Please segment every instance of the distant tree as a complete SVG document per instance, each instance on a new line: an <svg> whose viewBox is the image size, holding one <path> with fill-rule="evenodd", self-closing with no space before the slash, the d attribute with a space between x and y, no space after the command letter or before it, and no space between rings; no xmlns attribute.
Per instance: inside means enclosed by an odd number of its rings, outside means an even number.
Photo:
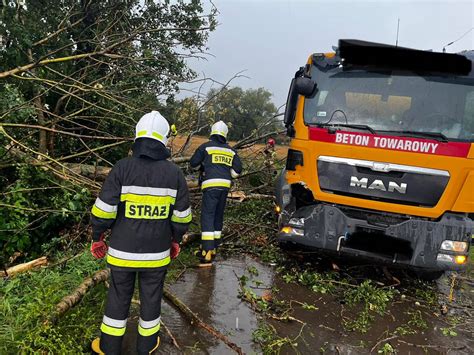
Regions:
<svg viewBox="0 0 474 355"><path fill-rule="evenodd" d="M274 118L277 109L271 100L272 93L263 88L243 90L241 87L227 88L218 93L215 89L209 91L208 98L214 97L206 108L204 114L208 122L213 122L222 120L230 125L229 139L234 140L240 140L248 136L260 127L264 126L263 132L269 132L276 129L280 126L278 120Z"/></svg>

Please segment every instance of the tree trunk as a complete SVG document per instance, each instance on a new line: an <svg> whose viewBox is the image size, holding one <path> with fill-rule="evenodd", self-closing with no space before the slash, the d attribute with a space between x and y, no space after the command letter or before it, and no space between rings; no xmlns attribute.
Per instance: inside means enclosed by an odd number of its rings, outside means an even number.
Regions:
<svg viewBox="0 0 474 355"><path fill-rule="evenodd" d="M46 119L44 113L44 108L41 95L35 84L33 84L33 90L34 100L33 100L37 115L38 125L45 127L46 123ZM48 132L40 129L39 132L38 151L43 154L47 154L48 140ZM34 61L33 55L31 49L28 49L28 59L32 64ZM35 74L36 74L35 68L30 70Z"/></svg>
<svg viewBox="0 0 474 355"><path fill-rule="evenodd" d="M104 269L96 272L90 277L86 278L70 295L64 297L57 305L55 310L51 316L44 322L44 325L55 324L61 316L74 306L78 304L87 293L89 291L95 286L99 284L108 280L110 273L110 269Z"/></svg>

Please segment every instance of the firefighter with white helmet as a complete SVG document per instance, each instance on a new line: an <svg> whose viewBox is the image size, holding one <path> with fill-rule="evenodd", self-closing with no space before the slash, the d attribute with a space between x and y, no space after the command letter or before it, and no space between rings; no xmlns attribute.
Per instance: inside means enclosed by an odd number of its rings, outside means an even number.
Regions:
<svg viewBox="0 0 474 355"><path fill-rule="evenodd" d="M192 219L187 184L183 174L177 166L168 160L170 154L166 144L171 131L167 120L156 110L144 115L136 125L136 133L132 156L120 160L111 170L93 207L91 221L93 231L91 252L95 258L107 257L107 263L111 270L111 280L107 300L105 313L101 327L101 337L94 340L91 347L98 354L120 354L122 340L125 330L136 278L138 278L141 303L137 344L138 354L149 354L159 346L158 332L160 328L161 301L165 277L170 259L176 258L180 252L179 244ZM108 228L112 229L108 248L104 240L104 233Z"/></svg>
<svg viewBox="0 0 474 355"><path fill-rule="evenodd" d="M236 178L242 172L242 164L240 159L235 150L230 147L226 141L228 130L227 125L222 121L218 121L212 125L211 130L210 140L199 147L193 155L190 161L191 168L201 169L201 188L203 193L201 211L201 248L198 253L199 253L201 263L200 266L210 266L216 254L217 249L221 241L225 205L232 178Z"/></svg>

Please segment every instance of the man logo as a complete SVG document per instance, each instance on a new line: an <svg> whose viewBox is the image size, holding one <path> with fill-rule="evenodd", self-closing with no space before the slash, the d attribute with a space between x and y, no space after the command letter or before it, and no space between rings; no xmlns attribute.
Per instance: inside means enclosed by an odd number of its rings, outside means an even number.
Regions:
<svg viewBox="0 0 474 355"><path fill-rule="evenodd" d="M355 176L351 176L350 187L357 187L365 189L385 191L392 192L396 191L402 194L406 194L407 187L407 183L402 183L398 184L390 180L387 188L382 180L377 180L372 181L369 185L369 178L359 178Z"/></svg>

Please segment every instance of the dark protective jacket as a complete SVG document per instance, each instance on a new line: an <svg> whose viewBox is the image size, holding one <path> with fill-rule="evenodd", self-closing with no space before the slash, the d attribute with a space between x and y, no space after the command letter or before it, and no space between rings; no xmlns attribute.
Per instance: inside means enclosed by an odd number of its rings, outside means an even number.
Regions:
<svg viewBox="0 0 474 355"><path fill-rule="evenodd" d="M201 168L202 176L202 181L201 186L203 190L209 188L215 187L222 188L230 188L231 184L231 178L237 177L242 171L242 164L240 159L235 150L230 147L226 142L225 138L219 135L212 135L209 141L201 145L195 152L191 158L190 162L191 168Z"/></svg>
<svg viewBox="0 0 474 355"><path fill-rule="evenodd" d="M166 266L170 261L170 248L172 239L180 242L192 219L187 184L182 171L173 163L167 160L171 154L161 142L148 138L139 138L134 143L132 156L120 160L113 168L104 183L101 191L92 209L91 223L93 230L93 240L98 241L102 233L111 228L112 230L107 260L110 267L119 269L123 268L141 270Z"/></svg>

